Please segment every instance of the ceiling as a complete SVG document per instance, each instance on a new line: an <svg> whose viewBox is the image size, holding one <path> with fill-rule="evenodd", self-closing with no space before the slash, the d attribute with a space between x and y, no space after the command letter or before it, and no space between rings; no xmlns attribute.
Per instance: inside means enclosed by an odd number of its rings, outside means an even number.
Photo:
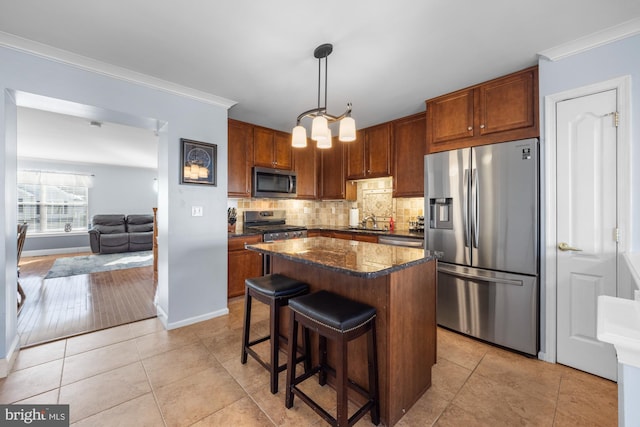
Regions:
<svg viewBox="0 0 640 427"><path fill-rule="evenodd" d="M230 100L236 103L229 111L229 117L290 132L299 113L317 106L318 64L312 53L319 44L332 43L334 47L328 66L328 113L342 115L348 102L353 103L353 116L359 129L422 111L427 99L537 64L538 53L630 20L640 16L640 0L538 0L534 1L506 0L465 1L457 0L401 0L393 2L364 0L311 2L288 0L260 1L238 0L224 2L135 0L109 2L16 0L0 0L0 31Z"/></svg>
<svg viewBox="0 0 640 427"><path fill-rule="evenodd" d="M92 163L157 169L158 137L154 131L137 127L107 122L90 120L71 115L55 113L38 109L19 107L17 129L17 154L18 158L43 159L66 162Z"/></svg>

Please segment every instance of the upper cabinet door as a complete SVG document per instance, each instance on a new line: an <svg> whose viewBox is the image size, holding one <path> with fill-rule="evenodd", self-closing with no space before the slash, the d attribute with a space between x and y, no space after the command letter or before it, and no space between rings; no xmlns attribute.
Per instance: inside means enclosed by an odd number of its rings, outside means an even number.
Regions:
<svg viewBox="0 0 640 427"><path fill-rule="evenodd" d="M346 163L347 169L347 179L360 179L366 177L365 152L365 142L366 136L364 130L358 130L356 133L356 139L357 140L340 144L345 144L346 148L346 153L347 159Z"/></svg>
<svg viewBox="0 0 640 427"><path fill-rule="evenodd" d="M279 169L292 169L293 164L292 145L291 147L292 138L290 134L284 132L276 131L274 133L274 166Z"/></svg>
<svg viewBox="0 0 640 427"><path fill-rule="evenodd" d="M293 148L294 158L294 169L297 174L297 198L302 199L316 199L318 195L318 180L320 157L320 150L316 149L316 143L308 139L306 148Z"/></svg>
<svg viewBox="0 0 640 427"><path fill-rule="evenodd" d="M479 122L478 127L480 135L484 135L535 126L536 120L534 113L534 101L535 97L534 90L534 82L537 70L531 70L490 82L478 88L480 107Z"/></svg>
<svg viewBox="0 0 640 427"><path fill-rule="evenodd" d="M274 147L274 131L270 129L254 126L254 155L253 160L254 166L274 167L274 157L273 153Z"/></svg>
<svg viewBox="0 0 640 427"><path fill-rule="evenodd" d="M434 145L449 141L473 136L474 132L474 89L464 90L445 95L428 102L427 107L428 120L431 125L428 129L431 144Z"/></svg>
<svg viewBox="0 0 640 427"><path fill-rule="evenodd" d="M251 197L251 168L253 153L253 127L249 124L229 119L228 122L228 197Z"/></svg>
<svg viewBox="0 0 640 427"><path fill-rule="evenodd" d="M366 129L366 135L365 150L367 163L366 173L367 177L382 177L391 175L391 141L392 131L391 123L388 122L383 124L371 127Z"/></svg>
<svg viewBox="0 0 640 427"><path fill-rule="evenodd" d="M394 197L424 197L424 156L426 152L426 117L424 112L419 114L396 120L393 123L393 156L394 160L393 167L393 193Z"/></svg>

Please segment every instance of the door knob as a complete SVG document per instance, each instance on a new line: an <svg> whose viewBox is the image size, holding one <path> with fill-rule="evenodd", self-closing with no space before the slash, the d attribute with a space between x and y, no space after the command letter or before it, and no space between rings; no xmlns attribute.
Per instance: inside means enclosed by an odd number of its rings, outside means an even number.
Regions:
<svg viewBox="0 0 640 427"><path fill-rule="evenodd" d="M570 246L566 243L564 242L562 242L558 244L558 249L562 251L582 251L581 249Z"/></svg>

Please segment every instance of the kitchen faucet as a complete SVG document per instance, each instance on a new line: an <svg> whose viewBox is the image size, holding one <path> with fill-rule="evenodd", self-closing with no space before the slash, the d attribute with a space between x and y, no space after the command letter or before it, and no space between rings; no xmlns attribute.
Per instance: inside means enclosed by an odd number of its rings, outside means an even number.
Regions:
<svg viewBox="0 0 640 427"><path fill-rule="evenodd" d="M374 213L369 214L371 215L365 217L362 221L361 223L364 228L366 228L367 223L369 219L371 219L373 224L373 228L377 229L377 221Z"/></svg>

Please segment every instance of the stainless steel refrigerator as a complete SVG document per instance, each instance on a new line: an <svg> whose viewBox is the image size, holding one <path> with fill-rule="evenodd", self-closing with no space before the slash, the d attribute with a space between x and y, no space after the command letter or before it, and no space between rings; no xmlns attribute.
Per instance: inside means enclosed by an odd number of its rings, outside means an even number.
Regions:
<svg viewBox="0 0 640 427"><path fill-rule="evenodd" d="M536 355L539 347L539 282L539 220L538 139L528 139L431 154L425 157L425 248L442 252L438 265L437 321L440 325L520 352Z"/></svg>

